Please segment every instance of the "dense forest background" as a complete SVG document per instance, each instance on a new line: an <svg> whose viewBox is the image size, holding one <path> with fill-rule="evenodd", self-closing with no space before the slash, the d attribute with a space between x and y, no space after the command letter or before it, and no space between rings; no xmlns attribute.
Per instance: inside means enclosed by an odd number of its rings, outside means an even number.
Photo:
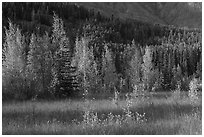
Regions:
<svg viewBox="0 0 204 137"><path fill-rule="evenodd" d="M104 16L99 12L93 9L89 9L72 3L30 3L2 3L2 9L3 43L2 47L3 51L2 54L3 66L2 70L3 86L3 100L14 99L22 100L34 98L42 98L46 99L59 98L77 97L81 96L88 91L90 95L112 94L116 90L122 93L131 92L136 88L143 92L155 92L175 90L178 86L184 91L188 90L190 81L194 78L202 79L202 52L201 30L175 27L149 23L130 19L122 20L114 16L108 17Z"/></svg>

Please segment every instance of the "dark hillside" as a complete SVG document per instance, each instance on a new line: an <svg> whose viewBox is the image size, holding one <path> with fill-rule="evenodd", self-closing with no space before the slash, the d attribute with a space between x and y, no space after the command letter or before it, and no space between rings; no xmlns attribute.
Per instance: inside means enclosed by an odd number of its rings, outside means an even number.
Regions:
<svg viewBox="0 0 204 137"><path fill-rule="evenodd" d="M91 8L93 8L101 12L105 15L111 17L109 16L113 15L120 18L126 20L124 19L131 18L140 21L148 22L151 23L155 24L174 25L179 27L200 28L202 27L202 3L186 3L182 2L178 3L168 2L139 2L133 3L129 2L115 3L117 2L107 3L100 3L96 2L96 3L91 2L91 3L88 2L84 3L79 3L79 5L82 5Z"/></svg>

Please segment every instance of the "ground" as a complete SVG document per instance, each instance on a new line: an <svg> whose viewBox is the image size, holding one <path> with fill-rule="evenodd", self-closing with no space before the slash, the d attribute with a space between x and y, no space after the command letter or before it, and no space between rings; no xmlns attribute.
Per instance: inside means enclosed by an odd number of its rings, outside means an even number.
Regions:
<svg viewBox="0 0 204 137"><path fill-rule="evenodd" d="M201 98L197 99L196 101L192 101L186 96L180 98L176 98L170 95L164 97L158 93L158 96L154 96L142 98L137 98L132 102L132 106L130 107L130 111L134 113L136 112L141 115L144 114L144 120L135 122L136 121L123 122L118 125L116 121L99 123L84 127L83 121L84 117L84 111L87 109L97 115L98 121L105 121L110 115L110 111L112 114L112 116L125 115L124 109L127 103L124 99L119 100L117 104L113 103L112 99L96 99L88 100L86 104L83 100L76 100L48 101L40 101L10 102L3 102L2 109L2 130L3 134L113 134L111 135L120 134L144 134L148 135L157 134L202 134L201 110L202 108Z"/></svg>

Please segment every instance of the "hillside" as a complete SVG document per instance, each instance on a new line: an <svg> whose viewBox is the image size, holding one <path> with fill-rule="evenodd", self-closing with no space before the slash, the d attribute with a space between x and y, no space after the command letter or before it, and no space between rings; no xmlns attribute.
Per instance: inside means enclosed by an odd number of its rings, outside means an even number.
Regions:
<svg viewBox="0 0 204 137"><path fill-rule="evenodd" d="M78 4L89 8L93 8L98 11L99 11L105 15L110 17L111 16L118 17L123 20L128 19L133 19L150 23L157 24L172 25L182 27L197 28L201 28L202 26L202 4L200 3L175 3L171 2L165 3L166 2L161 3L157 2L153 3L154 2L146 3L148 2L141 3L143 2L133 2L135 3L129 2L114 2L110 3L100 2L87 2L85 3L76 3Z"/></svg>

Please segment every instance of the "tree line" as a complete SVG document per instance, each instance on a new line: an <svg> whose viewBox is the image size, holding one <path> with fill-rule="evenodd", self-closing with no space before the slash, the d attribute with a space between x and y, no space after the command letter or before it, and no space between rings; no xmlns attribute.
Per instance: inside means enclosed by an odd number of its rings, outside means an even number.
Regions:
<svg viewBox="0 0 204 137"><path fill-rule="evenodd" d="M29 99L37 97L38 98L64 98L78 96L82 95L86 91L92 94L97 94L101 93L106 94L114 92L114 90L121 92L131 92L135 87L139 87L142 85L145 90L150 92L155 91L170 90L175 89L178 83L180 83L183 90L187 90L190 81L192 77L197 77L201 79L202 71L201 42L199 38L195 37L194 32L189 33L189 32L179 39L174 40L175 34L172 33L168 38L162 38L162 45L151 45L141 46L136 44L134 39L131 44L122 44L100 41L101 37L103 38L103 32L89 33L90 25L83 26L84 31L83 35L76 37L75 43L72 47L66 34L64 27L63 20L55 14L53 15L52 34L50 37L47 32L42 36L36 33L31 34L29 45L25 42L25 36L19 28L11 22L9 22L9 27L5 31L6 36L4 44L3 53L2 75L3 81L3 99ZM185 42L186 37L189 39Z"/></svg>
<svg viewBox="0 0 204 137"><path fill-rule="evenodd" d="M27 41L26 34L16 25L10 21L8 26L5 30L5 37L3 47L2 81L3 95L3 99L18 99L22 100L34 98L46 98L44 99L75 97L80 96L87 91L91 94L107 94L112 93L116 90L120 92L131 92L136 88L142 87L146 91L150 92L159 91L167 91L175 89L179 83L183 90L188 90L189 83L193 76L201 79L202 72L201 35L200 31L190 31L178 29L176 32L174 28L167 28L170 30L168 35L161 35L164 37L154 37L157 41L156 45L153 40L147 44L138 42L137 39L132 39L131 43L109 41L110 37L114 34L111 28L106 29L102 26L94 24L86 23L83 26L81 32L76 35L75 41L71 43L66 31L64 21L58 15L54 14L53 18L52 29L51 33L45 32L41 34L38 32L33 32Z"/></svg>
<svg viewBox="0 0 204 137"><path fill-rule="evenodd" d="M105 34L105 40L108 42L130 44L134 38L136 44L138 43L143 46L153 44L151 45L161 44L159 38L164 37L168 37L171 31L176 34L184 35L185 32L180 28L158 25L160 24L151 24L130 19L122 20L113 15L109 16L111 17L103 16L100 12L93 9L88 9L78 5L77 3L70 3L48 2L3 2L2 5L2 17L3 19L2 26L8 26L7 22L8 18L13 22L19 26L23 33L26 33L25 39L28 44L32 33L37 33L42 36L46 31L50 37L52 33L52 24L53 20L52 17L54 12L62 18L64 22L64 28L67 33L67 38L69 36L70 44L73 45L77 36L83 33L83 26L86 24L90 24L91 28L95 28L90 30L93 33L102 29ZM196 29L196 35L200 35L201 31ZM185 31L195 31L193 29ZM3 37L5 34L3 30Z"/></svg>

